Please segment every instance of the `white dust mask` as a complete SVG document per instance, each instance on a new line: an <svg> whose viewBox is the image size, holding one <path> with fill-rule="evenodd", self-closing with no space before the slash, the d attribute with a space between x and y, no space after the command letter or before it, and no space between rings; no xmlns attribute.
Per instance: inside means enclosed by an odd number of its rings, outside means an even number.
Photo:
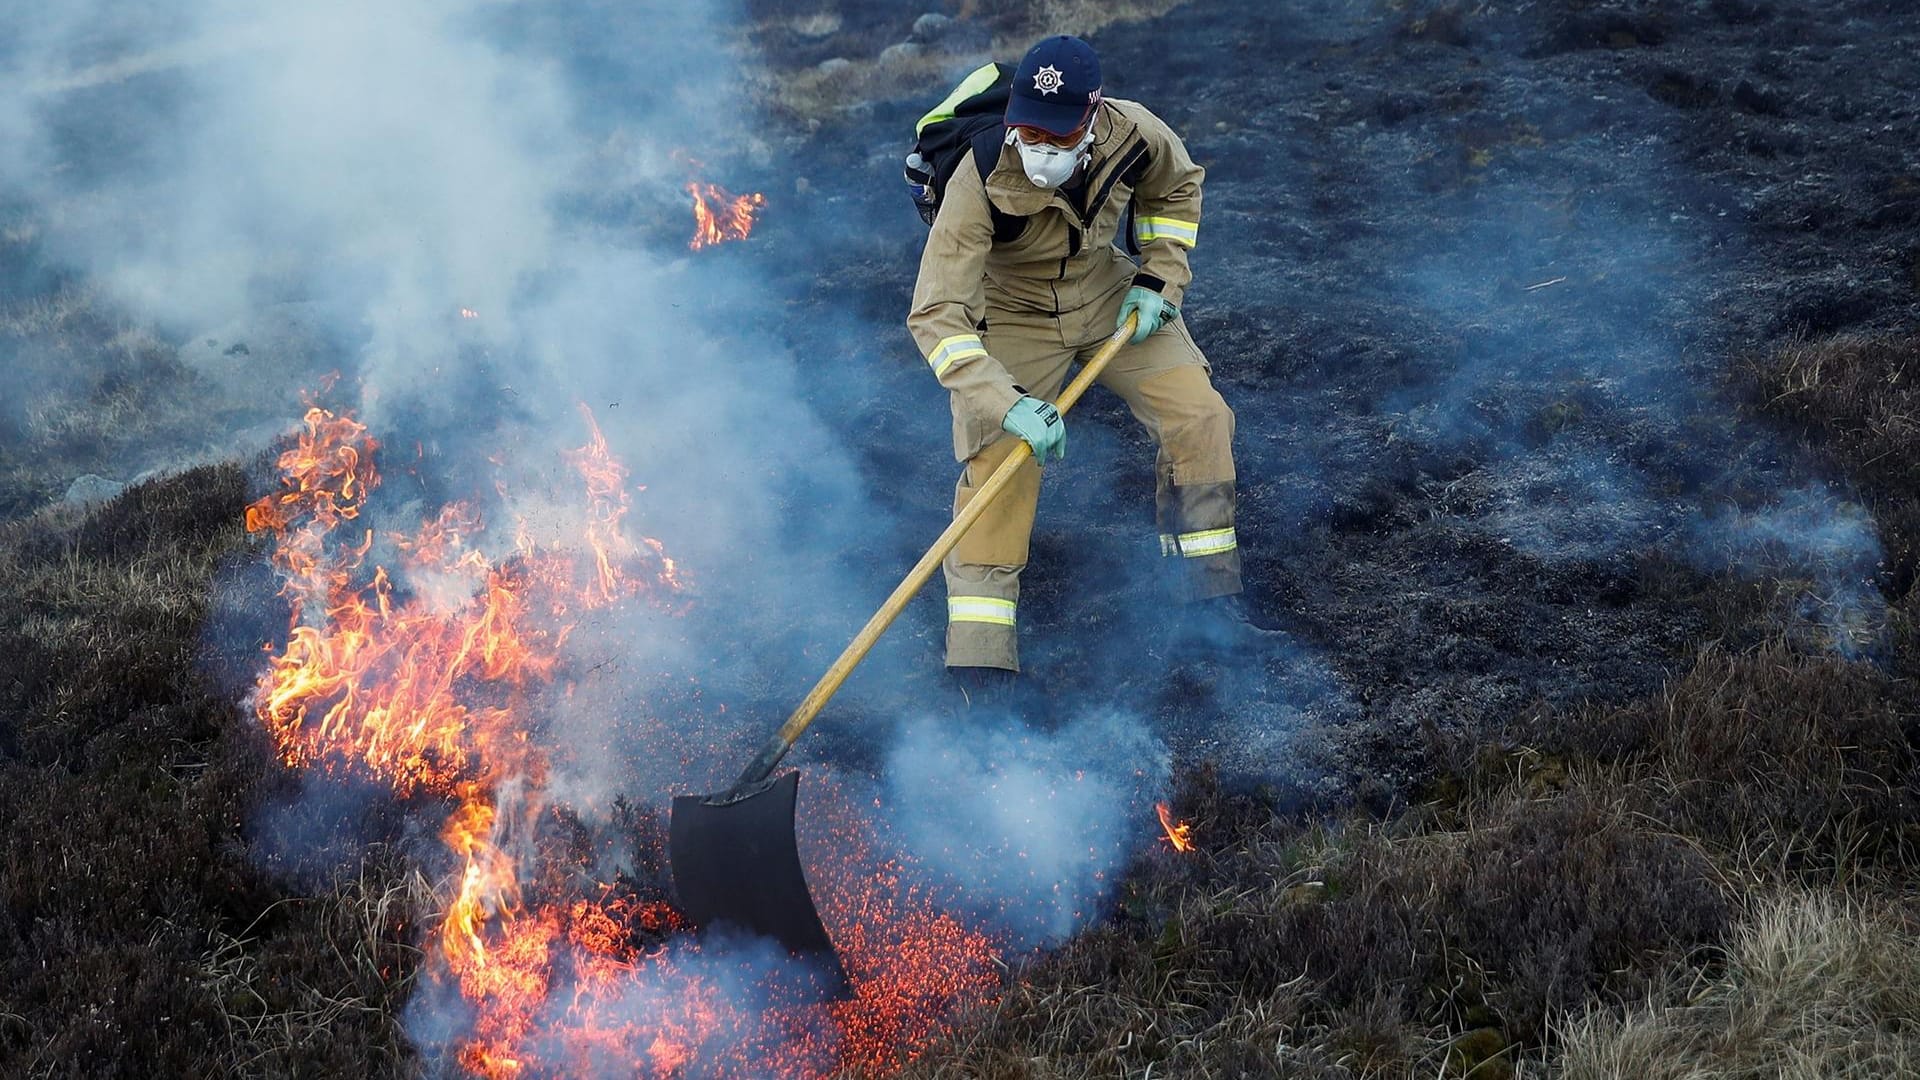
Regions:
<svg viewBox="0 0 1920 1080"><path fill-rule="evenodd" d="M1010 129L1006 138L1018 151L1023 169L1031 183L1042 189L1052 189L1066 183L1088 156L1087 151L1094 139L1093 125L1089 124L1086 134L1076 146L1070 148L1029 144L1019 138L1016 132Z"/></svg>

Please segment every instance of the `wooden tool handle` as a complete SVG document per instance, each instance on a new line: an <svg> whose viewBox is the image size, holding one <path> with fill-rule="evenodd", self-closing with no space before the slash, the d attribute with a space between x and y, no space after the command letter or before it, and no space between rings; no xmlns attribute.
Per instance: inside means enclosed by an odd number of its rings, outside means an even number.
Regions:
<svg viewBox="0 0 1920 1080"><path fill-rule="evenodd" d="M768 740L726 796L735 797L766 780L792 746L957 543L1012 480L1016 471L1032 454L1030 445L1019 439L1016 447L980 488L823 675L779 730ZM1054 405L1063 416L1082 396L1135 331L1138 314L1130 315L1063 391Z"/></svg>

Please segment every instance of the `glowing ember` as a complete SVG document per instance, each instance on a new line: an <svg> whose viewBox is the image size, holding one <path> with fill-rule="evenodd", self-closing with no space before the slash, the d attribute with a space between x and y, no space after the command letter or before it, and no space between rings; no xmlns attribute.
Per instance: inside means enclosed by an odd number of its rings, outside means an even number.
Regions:
<svg viewBox="0 0 1920 1080"><path fill-rule="evenodd" d="M247 508L248 530L268 535L291 615L287 641L269 651L252 706L286 764L381 779L398 795L444 805L440 835L449 865L417 995L450 1016L451 1044L427 1048L478 1076L817 1077L854 1067L882 1072L927 1042L954 1008L988 1000L997 986L995 943L946 914L887 856L857 803L820 784L804 820L827 823L832 841L814 845L822 910L854 983L854 1000L821 1005L778 955L700 948L656 881L599 881L556 823L575 819L546 795L555 752L540 742L544 721L586 673L570 669L565 647L580 613L638 601L673 613L682 575L660 541L628 533L634 485L585 408L586 443L564 456L582 485L568 528L522 521L494 531L478 506L454 502L403 534L355 528L379 482L376 442L359 421L315 407L280 462L279 488ZM657 724L661 755L685 758L688 724ZM660 866L660 851L641 850L636 864Z"/></svg>
<svg viewBox="0 0 1920 1080"><path fill-rule="evenodd" d="M1194 850L1191 835L1192 826L1185 822L1176 823L1167 804L1163 803L1156 803L1156 811L1166 838L1176 851L1185 852Z"/></svg>
<svg viewBox="0 0 1920 1080"><path fill-rule="evenodd" d="M696 230L688 245L690 249L697 250L729 240L744 240L749 236L758 213L766 205L766 197L759 193L736 196L719 185L691 180L686 186L687 192L692 196Z"/></svg>

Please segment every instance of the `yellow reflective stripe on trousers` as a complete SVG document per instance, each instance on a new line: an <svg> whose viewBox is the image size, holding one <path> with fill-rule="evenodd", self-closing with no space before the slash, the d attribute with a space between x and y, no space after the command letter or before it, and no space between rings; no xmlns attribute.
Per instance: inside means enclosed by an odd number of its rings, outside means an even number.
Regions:
<svg viewBox="0 0 1920 1080"><path fill-rule="evenodd" d="M1237 538L1233 527L1179 534L1177 540L1179 551L1184 557L1193 558L1222 554L1237 549Z"/></svg>
<svg viewBox="0 0 1920 1080"><path fill-rule="evenodd" d="M1016 605L1014 601L987 597L963 596L950 596L948 600L949 622L968 622L987 623L1011 627L1015 625Z"/></svg>
<svg viewBox="0 0 1920 1080"><path fill-rule="evenodd" d="M916 136L922 133L926 127L953 117L956 108L967 99L991 87L998 77L995 63L988 63L970 74L948 97L921 118L916 125Z"/></svg>
<svg viewBox="0 0 1920 1080"><path fill-rule="evenodd" d="M1190 248L1197 246L1198 223L1171 218L1147 217L1136 220L1135 226L1136 240L1143 245L1155 240L1168 239Z"/></svg>
<svg viewBox="0 0 1920 1080"><path fill-rule="evenodd" d="M981 338L974 334L963 334L942 339L926 360L938 378L956 361L967 357L988 355Z"/></svg>

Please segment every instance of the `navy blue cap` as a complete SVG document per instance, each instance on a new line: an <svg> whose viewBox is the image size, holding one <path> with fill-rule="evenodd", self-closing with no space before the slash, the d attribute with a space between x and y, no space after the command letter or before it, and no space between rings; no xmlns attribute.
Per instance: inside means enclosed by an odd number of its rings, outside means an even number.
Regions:
<svg viewBox="0 0 1920 1080"><path fill-rule="evenodd" d="M1005 121L1009 125L1036 127L1058 136L1073 133L1085 124L1100 96L1101 76L1098 57L1090 45L1076 37L1062 35L1044 39L1033 47L1019 64L1013 80Z"/></svg>

